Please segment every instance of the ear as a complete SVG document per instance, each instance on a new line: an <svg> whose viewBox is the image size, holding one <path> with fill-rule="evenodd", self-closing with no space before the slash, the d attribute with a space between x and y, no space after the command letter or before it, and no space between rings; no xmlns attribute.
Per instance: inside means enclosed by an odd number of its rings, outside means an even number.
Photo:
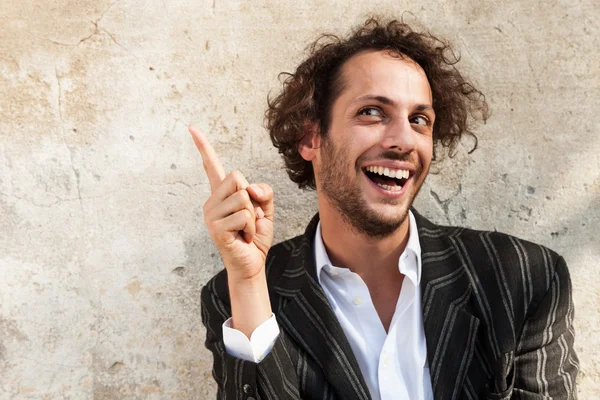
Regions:
<svg viewBox="0 0 600 400"><path fill-rule="evenodd" d="M309 121L308 120L304 122L304 129L303 136L298 143L298 150L303 159L307 161L313 161L320 147L321 138L319 134L319 127L318 123Z"/></svg>

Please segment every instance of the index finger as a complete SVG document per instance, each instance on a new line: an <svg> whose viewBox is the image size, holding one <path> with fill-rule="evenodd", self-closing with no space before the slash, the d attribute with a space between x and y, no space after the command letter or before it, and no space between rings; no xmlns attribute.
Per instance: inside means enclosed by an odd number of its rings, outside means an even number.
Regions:
<svg viewBox="0 0 600 400"><path fill-rule="evenodd" d="M220 160L212 146L198 128L194 126L190 126L188 129L192 136L195 144L201 155L203 160L203 166L207 174L210 185L213 192L219 186L226 176L224 168Z"/></svg>

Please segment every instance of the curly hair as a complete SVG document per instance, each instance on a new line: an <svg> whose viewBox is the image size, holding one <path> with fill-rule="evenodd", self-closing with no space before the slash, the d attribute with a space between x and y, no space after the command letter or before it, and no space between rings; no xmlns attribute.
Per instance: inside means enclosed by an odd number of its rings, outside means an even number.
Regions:
<svg viewBox="0 0 600 400"><path fill-rule="evenodd" d="M413 60L424 70L431 88L436 120L433 130L434 161L436 157L436 147L440 145L448 150L448 155L453 158L457 146L463 134L475 140L469 153L477 149L477 138L470 128L471 122L478 120L485 121L489 115L484 95L459 73L455 66L460 59L447 42L441 40L428 33L418 33L402 21L394 20L387 22L372 16L362 25L352 31L348 37L343 38L330 34L323 34L308 47L309 57L299 65L294 73L280 73L286 77L281 91L274 99L268 98L268 108L265 114L265 124L273 144L283 156L286 169L291 180L301 188L315 189L315 181L312 163L303 159L298 150L298 143L306 135L306 123L319 123L319 135L325 135L329 128L332 105L343 89L341 78L341 66L354 55L366 51L387 51Z"/></svg>

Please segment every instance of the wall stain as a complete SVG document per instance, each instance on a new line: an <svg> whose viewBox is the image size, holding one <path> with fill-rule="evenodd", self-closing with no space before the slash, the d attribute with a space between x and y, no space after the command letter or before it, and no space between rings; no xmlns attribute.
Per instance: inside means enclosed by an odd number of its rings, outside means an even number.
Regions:
<svg viewBox="0 0 600 400"><path fill-rule="evenodd" d="M55 133L54 129L47 129L48 122L56 119L52 85L38 72L31 72L26 74L16 74L10 77L0 73L0 86L2 94L0 98L0 121L9 122L12 127L27 126L45 126L46 129L27 129L27 140L44 137ZM22 135L22 129L4 129L0 135ZM0 62L0 70L6 65Z"/></svg>
<svg viewBox="0 0 600 400"><path fill-rule="evenodd" d="M131 282L126 285L125 288L134 300L139 300L138 296L141 290L142 285L137 276L136 276L132 278Z"/></svg>

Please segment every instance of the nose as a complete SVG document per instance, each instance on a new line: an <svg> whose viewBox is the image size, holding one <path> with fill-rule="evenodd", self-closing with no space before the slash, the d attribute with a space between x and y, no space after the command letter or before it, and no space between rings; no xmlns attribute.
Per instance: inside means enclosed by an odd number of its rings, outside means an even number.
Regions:
<svg viewBox="0 0 600 400"><path fill-rule="evenodd" d="M410 153L415 147L415 134L416 134L407 118L398 119L391 122L387 125L381 144L386 149L390 149L397 150L403 153Z"/></svg>

